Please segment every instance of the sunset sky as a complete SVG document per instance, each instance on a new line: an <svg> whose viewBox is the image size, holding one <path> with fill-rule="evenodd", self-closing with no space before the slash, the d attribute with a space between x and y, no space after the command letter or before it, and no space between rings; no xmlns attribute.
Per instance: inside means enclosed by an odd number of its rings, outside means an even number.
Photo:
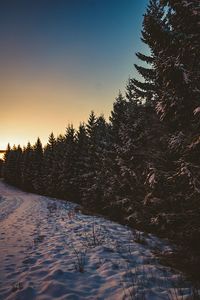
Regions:
<svg viewBox="0 0 200 300"><path fill-rule="evenodd" d="M64 132L68 123L73 123L76 128L80 121L86 121L92 108L97 114L103 113L108 118L114 100L120 88L123 92L128 76L136 76L133 65L137 61L134 54L138 51L146 51L140 39L140 34L142 22L142 16L145 11L147 0L23 0L1 0L0 5L0 117L0 149L4 149L8 143L26 145L29 140L33 144L39 135L44 144L52 130L56 135Z"/></svg>

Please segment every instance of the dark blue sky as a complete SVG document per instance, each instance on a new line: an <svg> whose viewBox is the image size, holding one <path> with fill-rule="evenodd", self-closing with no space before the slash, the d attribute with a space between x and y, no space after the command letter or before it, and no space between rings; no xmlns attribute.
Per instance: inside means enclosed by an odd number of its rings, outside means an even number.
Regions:
<svg viewBox="0 0 200 300"><path fill-rule="evenodd" d="M25 114L34 114L38 111L43 111L37 119L38 123L41 118L46 120L47 127L42 134L43 138L51 129L58 133L62 126L66 126L68 122L72 122L76 125L82 120L86 120L90 110L94 109L97 113L104 113L107 117L119 89L123 90L129 75L134 76L133 64L136 60L134 52L146 50L140 41L141 21L147 5L148 0L38 0L0 0L0 62L1 82L3 93L0 97L4 110L4 128L10 115L19 117L20 111L25 125L26 119ZM60 116L59 126L52 126L48 128L50 121L50 116L54 115L55 119ZM50 102L51 113L45 113L45 108ZM30 104L31 110L21 109L28 103ZM24 138L29 135L22 130ZM31 125L35 121L33 117L30 121ZM6 103L10 103L9 110ZM11 128L7 135L11 135Z"/></svg>

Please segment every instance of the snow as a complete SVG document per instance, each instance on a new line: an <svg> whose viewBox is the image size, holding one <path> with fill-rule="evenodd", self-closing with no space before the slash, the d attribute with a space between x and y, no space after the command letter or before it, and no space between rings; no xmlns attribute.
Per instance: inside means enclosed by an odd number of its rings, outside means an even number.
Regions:
<svg viewBox="0 0 200 300"><path fill-rule="evenodd" d="M162 118L161 116L161 121L165 113L165 107L161 101L158 101L156 105L156 110L157 114L161 114Z"/></svg>
<svg viewBox="0 0 200 300"><path fill-rule="evenodd" d="M200 106L196 107L194 111L193 110L194 115L196 115L200 113Z"/></svg>
<svg viewBox="0 0 200 300"><path fill-rule="evenodd" d="M7 185L0 180L0 193L1 197L0 208L0 299L30 300L73 299L107 299L111 300L132 299L186 299L191 293L191 288L189 283L185 281L181 275L164 266L160 265L154 254L155 248L165 252L171 251L171 247L166 240L161 240L150 234L145 234L100 217L85 215L81 213L75 204L68 202L23 192Z"/></svg>

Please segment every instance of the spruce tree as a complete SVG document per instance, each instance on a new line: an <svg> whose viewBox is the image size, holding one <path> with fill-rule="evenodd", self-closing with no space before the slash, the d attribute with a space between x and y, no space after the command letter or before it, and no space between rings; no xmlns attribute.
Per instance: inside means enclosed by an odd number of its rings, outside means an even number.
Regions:
<svg viewBox="0 0 200 300"><path fill-rule="evenodd" d="M74 125L68 125L63 146L64 146L64 156L62 159L62 167L59 179L60 181L60 188L62 196L66 199L70 199L73 200L74 198L75 191L73 181L74 183L75 177L74 178L75 170L74 165L76 149L76 139L75 130L73 126Z"/></svg>
<svg viewBox="0 0 200 300"><path fill-rule="evenodd" d="M44 160L43 175L43 179L45 192L47 195L54 196L56 195L56 185L57 177L56 162L55 164L56 159L55 154L56 156L55 150L56 152L56 140L54 136L53 132L52 132L49 137L48 143L44 149Z"/></svg>
<svg viewBox="0 0 200 300"><path fill-rule="evenodd" d="M34 189L34 191L40 194L41 193L43 193L43 187L44 189L43 182L43 151L42 144L39 138L38 138L34 146L33 147L32 167L33 177L32 181L32 185Z"/></svg>
<svg viewBox="0 0 200 300"><path fill-rule="evenodd" d="M125 98L123 96L120 90L119 93L115 100L114 104L113 105L113 110L111 111L110 120L112 126L113 144L118 143L119 141L119 132L121 125L124 121L125 116L126 114L127 106L127 102Z"/></svg>
<svg viewBox="0 0 200 300"><path fill-rule="evenodd" d="M159 94L159 100L157 105L157 109L162 119L166 120L167 125L171 126L171 131L190 129L193 122L194 112L199 105L199 58L199 44L200 40L199 33L199 4L195 1L163 1L168 12L166 16L166 22L168 25L170 36L170 43L160 52L156 61L156 67L160 77L162 77L162 88Z"/></svg>
<svg viewBox="0 0 200 300"><path fill-rule="evenodd" d="M135 68L142 77L143 81L136 79L135 78L131 80L129 85L136 94L138 98L144 101L150 105L156 105L154 104L159 88L161 79L157 75L155 63L156 58L162 49L162 47L166 46L169 40L167 32L167 27L165 22L163 5L156 0L150 0L146 13L145 12L143 23L142 38L141 38L144 43L148 45L150 53L150 55L148 56L139 52L135 54L142 63L141 67L135 63ZM145 65L148 64L148 66Z"/></svg>
<svg viewBox="0 0 200 300"><path fill-rule="evenodd" d="M89 207L90 209L95 206L94 205L94 199L91 198L92 192L92 186L94 185L96 176L97 158L97 138L96 123L97 119L95 114L92 110L89 116L88 121L86 124L86 131L88 139L88 155L86 159L85 166L86 173L85 174L85 185L82 189L81 191L82 195L82 200L85 206Z"/></svg>
<svg viewBox="0 0 200 300"><path fill-rule="evenodd" d="M80 124L76 136L77 141L76 150L76 156L74 162L75 167L74 184L75 189L76 193L75 197L76 201L81 203L84 196L83 192L87 183L86 175L87 173L89 161L89 139L87 133L85 124Z"/></svg>
<svg viewBox="0 0 200 300"><path fill-rule="evenodd" d="M110 135L110 127L107 123L103 115L102 115L96 118L96 138L95 153L96 157L94 174L93 179L91 182L91 186L89 195L90 199L94 199L95 200L93 204L92 204L95 209L99 211L103 211L105 206L105 192L107 185L107 181L109 180L108 176L107 167L108 169L107 163L107 159L106 159L108 152L110 149L111 138Z"/></svg>
<svg viewBox="0 0 200 300"><path fill-rule="evenodd" d="M9 175L9 160L11 149L10 144L8 143L6 151L4 155L4 160L3 175L5 180L8 181Z"/></svg>
<svg viewBox="0 0 200 300"><path fill-rule="evenodd" d="M3 159L0 159L0 178L4 177L3 176L3 167L4 163Z"/></svg>
<svg viewBox="0 0 200 300"><path fill-rule="evenodd" d="M5 178L7 182L12 184L15 185L17 184L17 180L18 180L17 176L18 164L18 154L17 147L14 145L11 150L9 144L5 155Z"/></svg>
<svg viewBox="0 0 200 300"><path fill-rule="evenodd" d="M15 185L19 186L20 188L22 184L22 150L19 144L16 150L16 164L15 177L16 177L15 181Z"/></svg>
<svg viewBox="0 0 200 300"><path fill-rule="evenodd" d="M33 148L30 143L29 141L27 145L23 150L22 159L22 187L27 191L33 191L33 175L34 177L33 170Z"/></svg>

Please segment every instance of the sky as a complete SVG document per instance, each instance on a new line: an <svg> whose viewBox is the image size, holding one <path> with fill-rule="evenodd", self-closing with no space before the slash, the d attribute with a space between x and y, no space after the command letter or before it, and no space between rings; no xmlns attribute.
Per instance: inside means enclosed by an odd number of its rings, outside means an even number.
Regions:
<svg viewBox="0 0 200 300"><path fill-rule="evenodd" d="M145 46L140 40L143 15L147 5L148 0L16 0L0 0L0 149L5 149L8 143L26 145L29 140L33 144L39 135L44 145L47 141L49 134L53 131L56 137L60 133L64 134L67 125L73 123L76 129L81 121L87 121L90 111L94 110L97 115L102 114L108 119L114 101L119 90L124 91L126 83L129 77L137 77L133 64L138 61L135 56L136 51L146 52Z"/></svg>

